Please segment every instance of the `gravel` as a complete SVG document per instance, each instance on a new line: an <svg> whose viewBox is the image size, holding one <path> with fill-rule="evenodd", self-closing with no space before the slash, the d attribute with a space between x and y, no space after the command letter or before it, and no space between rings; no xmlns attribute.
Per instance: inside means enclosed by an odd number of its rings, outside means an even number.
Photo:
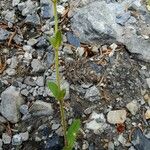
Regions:
<svg viewBox="0 0 150 150"><path fill-rule="evenodd" d="M150 105L149 81L150 75L149 52L150 18L145 3L139 0L112 1L108 0L104 1L90 0L86 0L82 1L78 0L62 0L57 4L59 18L58 19L63 31L63 43L59 50L60 77L61 89L66 89L65 101L64 107L69 126L75 117L81 119L81 126L80 133L75 144L74 149L87 149L91 150L98 149L118 150L122 149L137 150L147 150L149 146L150 129L149 126L150 117L149 113ZM55 100L47 86L48 81L56 82L56 71L54 63L54 50L49 42L49 38L54 34L54 21L52 0L41 0L37 1L33 0L0 0L0 35L0 50L1 48L0 60L0 148L5 150L18 148L25 149L63 149L63 132L60 119L60 115L58 101ZM127 140L130 135L131 141ZM138 126L142 127L142 130L137 127ZM139 144L136 142L138 137ZM7 45L9 40L10 46Z"/></svg>

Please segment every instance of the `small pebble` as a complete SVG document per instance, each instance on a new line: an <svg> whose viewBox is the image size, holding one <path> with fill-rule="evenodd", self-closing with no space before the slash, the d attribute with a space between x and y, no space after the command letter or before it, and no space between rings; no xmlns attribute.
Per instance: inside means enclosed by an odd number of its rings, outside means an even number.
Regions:
<svg viewBox="0 0 150 150"><path fill-rule="evenodd" d="M2 140L4 144L10 144L11 142L11 138L7 133L3 133L2 136Z"/></svg>
<svg viewBox="0 0 150 150"><path fill-rule="evenodd" d="M29 111L28 110L29 106L28 108L28 105L24 105L26 104L20 106L20 111L23 115L28 114Z"/></svg>
<svg viewBox="0 0 150 150"><path fill-rule="evenodd" d="M29 138L29 132L27 131L23 133L19 133L20 137L21 135L22 141L27 141Z"/></svg>
<svg viewBox="0 0 150 150"><path fill-rule="evenodd" d="M150 78L148 78L146 79L148 87L150 88Z"/></svg>
<svg viewBox="0 0 150 150"><path fill-rule="evenodd" d="M60 124L53 124L52 126L52 130L55 130L59 128L60 126Z"/></svg>
<svg viewBox="0 0 150 150"><path fill-rule="evenodd" d="M112 124L123 123L125 122L127 113L125 110L114 110L109 112L108 111L107 117L107 121Z"/></svg>
<svg viewBox="0 0 150 150"><path fill-rule="evenodd" d="M145 114L145 118L148 119L150 119L150 109L148 109Z"/></svg>
<svg viewBox="0 0 150 150"><path fill-rule="evenodd" d="M137 102L135 101L131 101L133 102L128 103L126 106L128 110L129 110L132 115L136 115L136 114L138 111L139 107Z"/></svg>
<svg viewBox="0 0 150 150"><path fill-rule="evenodd" d="M20 134L17 134L13 136L12 141L12 145L17 145L15 146L20 145L22 144L22 136L21 138Z"/></svg>

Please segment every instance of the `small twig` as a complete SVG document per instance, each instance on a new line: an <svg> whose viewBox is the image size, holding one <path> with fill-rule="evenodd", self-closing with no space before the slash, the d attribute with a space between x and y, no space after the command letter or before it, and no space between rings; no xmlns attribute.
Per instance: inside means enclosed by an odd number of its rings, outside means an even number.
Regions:
<svg viewBox="0 0 150 150"><path fill-rule="evenodd" d="M6 130L8 134L8 135L12 136L12 133L9 121L6 127Z"/></svg>
<svg viewBox="0 0 150 150"><path fill-rule="evenodd" d="M1 57L0 59L0 74L2 74L6 67L6 57L4 57L4 62L3 62Z"/></svg>
<svg viewBox="0 0 150 150"><path fill-rule="evenodd" d="M12 34L9 39L8 46L10 47L12 41L17 32L17 31L16 27L15 30Z"/></svg>

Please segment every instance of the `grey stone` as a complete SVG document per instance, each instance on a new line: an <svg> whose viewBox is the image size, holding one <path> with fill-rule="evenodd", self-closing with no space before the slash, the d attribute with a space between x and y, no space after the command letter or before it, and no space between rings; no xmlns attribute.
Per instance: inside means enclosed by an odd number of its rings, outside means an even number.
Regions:
<svg viewBox="0 0 150 150"><path fill-rule="evenodd" d="M86 50L82 47L78 47L76 53L77 51L78 56L81 57L84 55L85 51Z"/></svg>
<svg viewBox="0 0 150 150"><path fill-rule="evenodd" d="M27 89L23 89L22 91L21 89L21 94L25 96L28 96L29 92Z"/></svg>
<svg viewBox="0 0 150 150"><path fill-rule="evenodd" d="M134 129L131 135L131 142L135 148L137 150L148 150L150 146L150 139L149 139L143 134L142 130L138 127L136 127L135 130Z"/></svg>
<svg viewBox="0 0 150 150"><path fill-rule="evenodd" d="M126 22L130 19L131 15L130 12L126 12L120 15L116 16L116 23L120 24L120 25L124 26Z"/></svg>
<svg viewBox="0 0 150 150"><path fill-rule="evenodd" d="M50 52L47 52L47 56L45 60L45 62L48 67L52 65L54 61L54 53L52 51L48 51Z"/></svg>
<svg viewBox="0 0 150 150"><path fill-rule="evenodd" d="M28 61L32 59L32 54L28 52L25 52L24 54L24 58Z"/></svg>
<svg viewBox="0 0 150 150"><path fill-rule="evenodd" d="M89 99L87 100L92 101L100 100L100 95L99 91L96 86L93 86L88 89L87 90L84 97L86 98L84 99Z"/></svg>
<svg viewBox="0 0 150 150"><path fill-rule="evenodd" d="M136 58L141 59L147 62L150 62L150 44L149 39L146 40L142 37L148 37L150 31L147 26L148 23L149 25L150 19L150 14L149 14L144 6L142 8L142 12L140 7L139 6L137 11L138 11L141 18L144 18L140 21L132 16L132 18L130 17L130 13L128 10L125 14L125 6L129 3L129 7L135 5L134 2L136 1L130 1L110 3L109 4L102 0L103 1L95 1L91 3L87 3L82 7L78 8L74 14L72 19L71 20L71 25L72 29L77 36L79 37L80 41L84 43L97 44L104 45L102 44L109 43L120 42L124 44L127 48ZM146 13L141 13L144 12ZM142 31L141 29L142 26ZM141 33L144 32L146 33Z"/></svg>
<svg viewBox="0 0 150 150"><path fill-rule="evenodd" d="M23 133L19 133L20 137L21 137L22 141L27 141L29 138L29 132L27 131Z"/></svg>
<svg viewBox="0 0 150 150"><path fill-rule="evenodd" d="M36 82L35 81L32 77L29 76L25 78L24 83L25 84L29 85L30 86L36 86Z"/></svg>
<svg viewBox="0 0 150 150"><path fill-rule="evenodd" d="M3 124L0 123L0 133L2 134L6 129Z"/></svg>
<svg viewBox="0 0 150 150"><path fill-rule="evenodd" d="M28 45L33 46L38 42L38 40L34 38L30 38L27 42Z"/></svg>
<svg viewBox="0 0 150 150"><path fill-rule="evenodd" d="M13 8L14 7L18 5L20 2L20 0L13 0L12 3Z"/></svg>
<svg viewBox="0 0 150 150"><path fill-rule="evenodd" d="M137 111L138 113L139 106L137 102L138 101L133 101L131 102L126 105L127 109L131 112L132 115L136 115Z"/></svg>
<svg viewBox="0 0 150 150"><path fill-rule="evenodd" d="M15 134L12 139L12 145L17 145L15 146L20 145L21 145L23 141L22 140L22 136L21 138L20 134Z"/></svg>
<svg viewBox="0 0 150 150"><path fill-rule="evenodd" d="M3 133L2 136L2 140L4 144L10 144L11 142L11 138L7 133Z"/></svg>
<svg viewBox="0 0 150 150"><path fill-rule="evenodd" d="M127 142L123 135L124 134L120 134L118 137L118 140L124 147L126 143Z"/></svg>
<svg viewBox="0 0 150 150"><path fill-rule="evenodd" d="M97 2L90 3L83 7L77 10L73 17L71 21L72 23L72 25L71 25L74 32L74 33L78 34L79 39L80 37L81 42L86 42L90 43L97 42L101 42L101 44L104 44L106 41L107 39L107 42L111 41L111 42L116 40L117 34L117 30L119 33L122 28L115 22L116 16L114 12L115 12L115 8L113 3L109 4L108 4L103 1L95 1Z"/></svg>
<svg viewBox="0 0 150 150"><path fill-rule="evenodd" d="M136 35L131 35L128 39L128 37L125 38L123 43L124 43L129 51L135 55L135 57L137 57L139 59L143 60L147 62L150 62L150 44L149 40L146 40L141 38Z"/></svg>
<svg viewBox="0 0 150 150"><path fill-rule="evenodd" d="M41 8L41 14L44 19L48 19L53 17L53 12L52 5L43 5Z"/></svg>
<svg viewBox="0 0 150 150"><path fill-rule="evenodd" d="M102 131L107 127L106 120L103 114L98 114L95 112L93 112L90 117L89 120L92 120L87 123L86 124L86 128L94 131L94 133L99 133L97 132Z"/></svg>
<svg viewBox="0 0 150 150"><path fill-rule="evenodd" d="M16 70L11 68L8 68L6 71L6 73L10 76L14 76L16 74Z"/></svg>
<svg viewBox="0 0 150 150"><path fill-rule="evenodd" d="M65 45L67 46L64 46L63 50L65 54L73 54L73 52L70 45Z"/></svg>
<svg viewBox="0 0 150 150"><path fill-rule="evenodd" d="M83 141L82 150L87 150L89 146L89 145L88 141Z"/></svg>
<svg viewBox="0 0 150 150"><path fill-rule="evenodd" d="M49 43L47 42L47 38L43 36L42 36L38 38L37 41L36 46L39 48L44 48L49 46Z"/></svg>
<svg viewBox="0 0 150 150"><path fill-rule="evenodd" d="M92 113L93 107L90 107L86 109L85 108L84 112L87 116L88 115Z"/></svg>
<svg viewBox="0 0 150 150"><path fill-rule="evenodd" d="M128 150L136 150L132 145Z"/></svg>
<svg viewBox="0 0 150 150"><path fill-rule="evenodd" d="M114 150L114 146L113 142L109 142L108 145L108 150Z"/></svg>
<svg viewBox="0 0 150 150"><path fill-rule="evenodd" d="M37 102L36 100L30 108L29 107L29 112L31 115L32 116L44 116L42 115L47 116L54 114L53 113L53 109L50 103L42 102L44 101L37 100Z"/></svg>
<svg viewBox="0 0 150 150"><path fill-rule="evenodd" d="M6 123L8 121L2 116L0 116L0 125L2 123ZM0 110L0 112L1 112L1 111Z"/></svg>
<svg viewBox="0 0 150 150"><path fill-rule="evenodd" d="M26 7L22 10L22 15L24 16L28 16L27 15L35 13L36 9L37 9L36 4L36 2L29 0L28 0L24 3L26 4L22 7Z"/></svg>
<svg viewBox="0 0 150 150"><path fill-rule="evenodd" d="M57 10L58 14L61 14L62 15L65 9L65 7L61 5L57 5Z"/></svg>
<svg viewBox="0 0 150 150"><path fill-rule="evenodd" d="M10 68L14 69L15 68L17 67L18 62L17 57L12 57L11 60Z"/></svg>
<svg viewBox="0 0 150 150"><path fill-rule="evenodd" d="M146 79L148 87L150 88L150 78L148 78Z"/></svg>
<svg viewBox="0 0 150 150"><path fill-rule="evenodd" d="M39 86L44 86L44 77L43 76L39 76L38 78L37 76L36 84Z"/></svg>
<svg viewBox="0 0 150 150"><path fill-rule="evenodd" d="M80 47L80 42L79 38L72 33L71 32L67 32L66 34L67 40L69 43L70 44L73 46L78 47Z"/></svg>
<svg viewBox="0 0 150 150"><path fill-rule="evenodd" d="M15 11L11 10L13 11L7 11L7 12L5 16L5 20L9 21L7 22L15 23L16 20Z"/></svg>
<svg viewBox="0 0 150 150"><path fill-rule="evenodd" d="M23 36L16 34L13 39L14 40L16 44L22 44L23 40Z"/></svg>
<svg viewBox="0 0 150 150"><path fill-rule="evenodd" d="M44 87L39 87L37 90L37 94L39 95L43 95L44 91Z"/></svg>
<svg viewBox="0 0 150 150"><path fill-rule="evenodd" d="M3 144L2 139L0 139L0 150L4 150L2 148Z"/></svg>
<svg viewBox="0 0 150 150"><path fill-rule="evenodd" d="M1 102L1 112L4 117L12 123L17 123L19 121L20 117L20 113L19 109L20 107L24 102L24 100L22 96L21 96L19 91L17 91L17 89L13 86L8 87L5 91L2 92L1 97L2 101Z"/></svg>
<svg viewBox="0 0 150 150"><path fill-rule="evenodd" d="M40 0L40 2L41 6L46 5L50 5L48 4L53 3L51 1L47 0Z"/></svg>
<svg viewBox="0 0 150 150"><path fill-rule="evenodd" d="M24 104L25 105L21 105L20 108L20 112L24 115L29 113L28 109L29 109L28 105Z"/></svg>
<svg viewBox="0 0 150 150"><path fill-rule="evenodd" d="M125 110L114 110L109 112L108 111L107 117L107 121L112 124L123 123L125 122L127 113Z"/></svg>
<svg viewBox="0 0 150 150"><path fill-rule="evenodd" d="M39 18L38 14L34 13L32 14L27 15L26 19L25 20L26 23L30 23L34 25L40 25L40 16Z"/></svg>
<svg viewBox="0 0 150 150"><path fill-rule="evenodd" d="M30 45L23 45L23 50L29 52L32 50L32 46Z"/></svg>
<svg viewBox="0 0 150 150"><path fill-rule="evenodd" d="M9 36L10 34L11 33L6 30L1 28L0 29L0 36L1 34L0 38L0 42L6 40Z"/></svg>
<svg viewBox="0 0 150 150"><path fill-rule="evenodd" d="M58 124L54 123L52 126L52 130L55 130L59 128L60 126L60 124Z"/></svg>
<svg viewBox="0 0 150 150"><path fill-rule="evenodd" d="M44 65L42 64L40 60L36 59L33 59L31 63L31 67L33 68L32 71L35 72L43 72L45 69Z"/></svg>
<svg viewBox="0 0 150 150"><path fill-rule="evenodd" d="M91 50L93 53L98 53L99 51L97 46L93 46Z"/></svg>
<svg viewBox="0 0 150 150"><path fill-rule="evenodd" d="M26 6L25 2L21 2L23 3L19 3L18 6L19 11L23 11L26 7Z"/></svg>

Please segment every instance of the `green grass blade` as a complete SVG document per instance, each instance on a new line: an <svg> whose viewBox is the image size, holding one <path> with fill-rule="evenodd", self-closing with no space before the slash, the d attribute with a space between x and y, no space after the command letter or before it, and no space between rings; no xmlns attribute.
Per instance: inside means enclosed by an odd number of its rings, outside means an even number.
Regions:
<svg viewBox="0 0 150 150"><path fill-rule="evenodd" d="M69 128L67 132L67 145L68 143L67 147L64 148L64 150L72 150L73 147L76 140L76 138L80 128L80 121L81 120L77 119L76 120L75 119Z"/></svg>

